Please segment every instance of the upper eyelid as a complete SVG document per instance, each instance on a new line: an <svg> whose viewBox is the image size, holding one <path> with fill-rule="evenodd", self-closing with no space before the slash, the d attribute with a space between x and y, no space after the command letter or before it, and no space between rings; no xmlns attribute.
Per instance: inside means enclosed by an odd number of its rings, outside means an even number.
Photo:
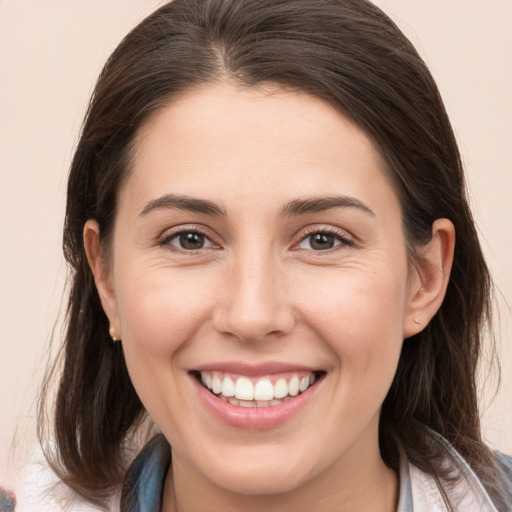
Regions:
<svg viewBox="0 0 512 512"><path fill-rule="evenodd" d="M355 243L355 237L351 233L344 229L332 226L319 225L309 226L298 231L295 244L303 240L303 239L316 233L326 233L332 235L337 236L342 239L351 241Z"/></svg>
<svg viewBox="0 0 512 512"><path fill-rule="evenodd" d="M158 240L162 240L171 237L171 238L183 233L192 232L200 233L202 235L210 239L213 238L210 230L205 227L198 225L190 224L192 225L184 225L176 226L171 228L167 228L160 233L157 237Z"/></svg>
<svg viewBox="0 0 512 512"><path fill-rule="evenodd" d="M210 251L213 249L217 250L223 247L211 237L204 230L197 227L191 228L178 228L171 231L165 230L161 236L156 241L156 245L161 247L174 253L177 255L199 255L205 251ZM188 249L177 247L170 242L185 233L196 233L202 236L208 241L210 245L206 247L202 247L195 249Z"/></svg>
<svg viewBox="0 0 512 512"><path fill-rule="evenodd" d="M198 226L190 227L180 227L182 226L165 230L155 239L156 245L162 246L173 245L169 242L184 233L197 233L203 236L208 240L212 247L206 247L184 251L190 253L222 247L221 245L206 229ZM175 248L179 253L180 249Z"/></svg>
<svg viewBox="0 0 512 512"><path fill-rule="evenodd" d="M329 225L315 224L299 228L293 237L292 245L294 246L306 238L316 233L327 233L331 235L336 236L345 241L349 241L356 244L357 238L345 229ZM183 233L192 232L197 232L204 236L211 242L217 245L223 245L219 236L210 229L205 226L198 224L186 224L164 229L156 238L157 242L162 243Z"/></svg>

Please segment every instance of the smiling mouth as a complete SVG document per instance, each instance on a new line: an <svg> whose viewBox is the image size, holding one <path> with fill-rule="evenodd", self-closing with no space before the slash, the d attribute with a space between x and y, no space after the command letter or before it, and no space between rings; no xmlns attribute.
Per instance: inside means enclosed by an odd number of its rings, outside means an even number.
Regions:
<svg viewBox="0 0 512 512"><path fill-rule="evenodd" d="M262 377L252 377L227 373L219 371L194 371L191 372L204 388L221 400L235 406L251 408L271 407L279 405L303 393L311 387L326 374L322 371L302 372L290 372L279 375L269 375Z"/></svg>

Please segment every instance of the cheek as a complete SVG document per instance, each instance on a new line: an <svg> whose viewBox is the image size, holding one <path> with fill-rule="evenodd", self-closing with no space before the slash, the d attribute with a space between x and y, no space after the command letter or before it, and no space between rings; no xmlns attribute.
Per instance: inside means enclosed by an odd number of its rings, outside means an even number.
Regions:
<svg viewBox="0 0 512 512"><path fill-rule="evenodd" d="M328 401L332 405L325 416L325 437L333 436L333 444L342 448L346 444L338 445L336 439L343 439L349 444L377 418L383 402L395 375L403 341L403 321L407 287L406 280L399 277L407 274L397 273L394 278L388 274L362 274L358 276L356 271L322 283L322 280L310 281L315 283L304 297L304 321L331 351L333 364L331 371L332 386L328 388Z"/></svg>
<svg viewBox="0 0 512 512"><path fill-rule="evenodd" d="M195 279L186 273L181 275L166 268L156 268L149 265L136 272L129 271L130 279L119 279L116 295L121 328L123 349L129 374L136 391L146 410L157 424L170 426L169 431L183 434L179 417L184 415L182 397L186 395L183 379L184 368L182 354L190 342L197 336L209 315L211 300L204 277Z"/></svg>
<svg viewBox="0 0 512 512"><path fill-rule="evenodd" d="M211 308L210 288L200 276L192 276L187 273L174 272L167 268L154 268L147 266L136 272L129 272L133 279L120 279L121 286L116 288L116 298L120 320L123 343L127 359L132 355L134 360L139 357L143 360L154 360L168 363L170 357L184 345L193 335L199 324L203 322Z"/></svg>
<svg viewBox="0 0 512 512"><path fill-rule="evenodd" d="M305 322L320 335L333 352L335 360L347 371L353 372L361 377L372 367L372 371L381 371L393 372L400 350L403 339L403 325L407 295L406 265L399 267L395 273L388 267L386 272L371 272L354 269L332 273L324 278L308 279L308 293L302 295L302 310Z"/></svg>

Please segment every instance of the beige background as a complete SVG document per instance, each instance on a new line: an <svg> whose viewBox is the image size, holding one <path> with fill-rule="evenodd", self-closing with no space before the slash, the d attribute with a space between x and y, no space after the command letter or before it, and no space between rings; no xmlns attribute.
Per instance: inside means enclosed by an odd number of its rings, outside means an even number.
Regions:
<svg viewBox="0 0 512 512"><path fill-rule="evenodd" d="M0 480L8 480L7 460L12 436L18 428L17 446L27 451L34 436L34 404L52 330L61 302L65 271L60 249L67 171L88 99L103 62L128 29L163 2L153 0L0 0L0 413ZM410 37L426 60L437 80L451 116L466 164L471 198L488 259L501 293L503 372L501 390L490 406L483 400L485 436L495 446L512 454L512 336L510 308L512 301L512 109L512 0L375 0Z"/></svg>

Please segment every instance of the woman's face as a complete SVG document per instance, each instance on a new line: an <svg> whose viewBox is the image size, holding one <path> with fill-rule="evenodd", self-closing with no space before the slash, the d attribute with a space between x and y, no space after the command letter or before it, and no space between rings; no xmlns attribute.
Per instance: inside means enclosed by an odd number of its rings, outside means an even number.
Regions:
<svg viewBox="0 0 512 512"><path fill-rule="evenodd" d="M132 171L120 194L112 245L108 285L102 296L116 336L121 338L131 379L145 408L173 446L173 469L190 478L246 495L290 491L334 471L347 476L379 461L378 426L380 408L394 376L404 336L412 334L411 300L418 282L408 264L399 203L374 146L365 133L325 103L308 95L276 89L256 90L225 84L193 90L161 110L140 129Z"/></svg>

